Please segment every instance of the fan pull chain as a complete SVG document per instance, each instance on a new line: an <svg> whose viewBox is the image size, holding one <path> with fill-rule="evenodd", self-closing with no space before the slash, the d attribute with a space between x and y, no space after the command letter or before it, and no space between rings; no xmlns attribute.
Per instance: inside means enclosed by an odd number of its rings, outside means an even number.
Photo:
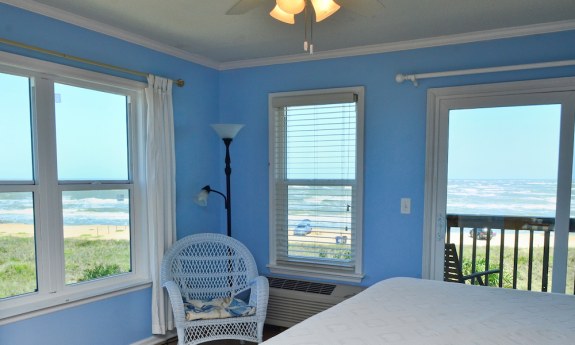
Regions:
<svg viewBox="0 0 575 345"><path fill-rule="evenodd" d="M311 13L311 18L310 35L310 54L313 54L313 19L315 11L312 10Z"/></svg>
<svg viewBox="0 0 575 345"><path fill-rule="evenodd" d="M307 14L308 4L308 0L306 0L305 9L305 21L304 38L304 51L306 51L308 50L307 33Z"/></svg>

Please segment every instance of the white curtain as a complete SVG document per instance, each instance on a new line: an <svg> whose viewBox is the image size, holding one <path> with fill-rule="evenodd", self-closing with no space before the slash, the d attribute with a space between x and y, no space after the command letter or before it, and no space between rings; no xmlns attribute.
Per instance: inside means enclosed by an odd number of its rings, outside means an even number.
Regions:
<svg viewBox="0 0 575 345"><path fill-rule="evenodd" d="M176 240L176 226L175 199L176 195L175 176L175 163L174 130L172 96L172 80L149 75L148 80L148 86L145 91L147 104L146 133L146 171L147 219L149 235L151 274L153 282L152 291L152 334L163 334L174 328L173 314L167 294L161 286L160 277L160 271L162 259L166 251Z"/></svg>

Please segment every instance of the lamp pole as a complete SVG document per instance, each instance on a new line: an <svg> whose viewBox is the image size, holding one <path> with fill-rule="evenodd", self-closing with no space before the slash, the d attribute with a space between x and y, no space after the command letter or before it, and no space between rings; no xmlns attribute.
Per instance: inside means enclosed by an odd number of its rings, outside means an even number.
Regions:
<svg viewBox="0 0 575 345"><path fill-rule="evenodd" d="M231 197L230 178L232 170L230 165L231 161L230 157L229 146L239 131L245 125L239 124L212 124L212 126L218 135L223 141L226 147L225 167L226 183L226 195L213 189L208 185L203 188L202 189L199 194L193 197L194 202L200 206L203 207L207 206L207 199L211 191L221 195L225 201L225 208L227 211L227 235L231 238Z"/></svg>
<svg viewBox="0 0 575 345"><path fill-rule="evenodd" d="M223 141L226 147L226 153L225 162L226 166L224 171L226 176L226 186L227 190L226 191L227 197L226 201L227 217L227 235L231 238L231 197L230 182L231 168L230 163L231 163L229 151L229 147L233 139L229 138L222 138Z"/></svg>

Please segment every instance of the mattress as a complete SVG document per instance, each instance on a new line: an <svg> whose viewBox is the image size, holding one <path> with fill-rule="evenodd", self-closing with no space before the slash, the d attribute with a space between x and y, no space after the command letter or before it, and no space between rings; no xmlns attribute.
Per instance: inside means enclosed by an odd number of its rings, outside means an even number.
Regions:
<svg viewBox="0 0 575 345"><path fill-rule="evenodd" d="M575 344L575 296L494 288L408 278L393 278L379 282L356 296L310 318L263 343L267 345L324 345L407 344L445 345L454 344Z"/></svg>

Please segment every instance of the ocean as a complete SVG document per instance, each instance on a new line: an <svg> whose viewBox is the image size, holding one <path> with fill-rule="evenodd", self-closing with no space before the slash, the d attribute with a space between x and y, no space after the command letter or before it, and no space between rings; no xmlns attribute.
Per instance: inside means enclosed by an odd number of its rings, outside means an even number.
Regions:
<svg viewBox="0 0 575 345"><path fill-rule="evenodd" d="M544 217L555 217L557 185L557 180L449 180L447 195L447 214L486 215ZM575 217L575 196L572 196L571 209L571 217ZM573 183L572 190L575 186Z"/></svg>
<svg viewBox="0 0 575 345"><path fill-rule="evenodd" d="M117 225L125 226L129 225L129 213L130 209L129 200L129 190L106 190L104 191L67 191L63 192L63 217L64 225ZM33 197L31 192L19 192L17 193L0 193L0 222L5 223L12 223L33 224L34 220L33 215Z"/></svg>
<svg viewBox="0 0 575 345"><path fill-rule="evenodd" d="M448 180L447 214L554 217L555 213L557 184L555 180ZM127 190L109 190L107 191L76 191L63 193L64 225L129 225L129 194ZM300 186L291 191L293 199L290 203L289 227L295 227L302 219L310 219L315 227L347 226L351 222L344 206L351 203L350 191L337 187L321 187L321 192L318 188ZM16 223L33 224L33 211L32 192L19 193L0 193L0 221L4 223ZM575 195L572 194L571 217L575 217ZM308 212L311 205L317 212Z"/></svg>

